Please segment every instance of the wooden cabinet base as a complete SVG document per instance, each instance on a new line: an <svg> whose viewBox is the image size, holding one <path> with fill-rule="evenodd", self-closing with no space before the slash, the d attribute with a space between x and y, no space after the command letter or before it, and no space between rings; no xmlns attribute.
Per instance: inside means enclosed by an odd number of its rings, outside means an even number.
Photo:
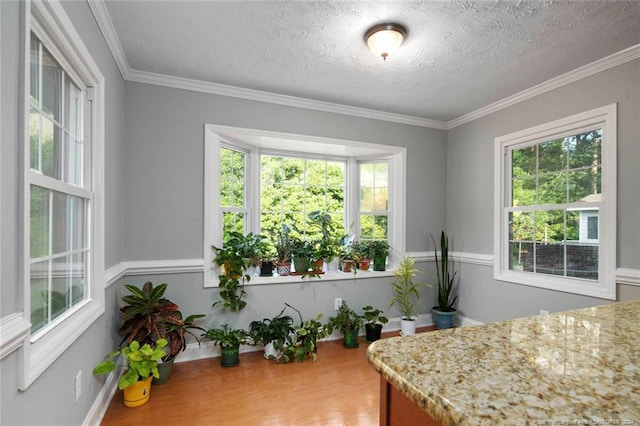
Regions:
<svg viewBox="0 0 640 426"><path fill-rule="evenodd" d="M401 426L412 425L439 426L440 424L431 417L416 404L389 383L382 377L380 379L380 426Z"/></svg>

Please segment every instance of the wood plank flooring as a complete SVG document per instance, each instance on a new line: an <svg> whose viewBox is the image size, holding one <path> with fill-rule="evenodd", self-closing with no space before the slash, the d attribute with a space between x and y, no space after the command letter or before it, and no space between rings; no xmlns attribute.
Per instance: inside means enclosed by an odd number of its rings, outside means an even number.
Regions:
<svg viewBox="0 0 640 426"><path fill-rule="evenodd" d="M342 346L342 340L319 342L317 361L296 362L288 364L277 364L262 357L262 351L240 354L240 365L230 368L221 368L219 358L214 358L175 364L169 383L152 386L150 401L141 407L131 408L124 407L122 391L117 391L102 421L103 426L149 425L153 424L180 425L241 425L245 426L262 425L379 425L379 375L366 362L367 344L361 336L358 349L347 349ZM421 328L418 332L431 331L433 327ZM393 332L383 334L383 338L398 334Z"/></svg>

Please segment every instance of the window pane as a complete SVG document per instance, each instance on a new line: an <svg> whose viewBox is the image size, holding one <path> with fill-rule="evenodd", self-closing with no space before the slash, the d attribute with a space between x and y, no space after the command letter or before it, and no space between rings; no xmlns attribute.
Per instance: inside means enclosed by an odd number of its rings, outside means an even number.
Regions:
<svg viewBox="0 0 640 426"><path fill-rule="evenodd" d="M61 124L62 122L61 110L62 90L62 80L64 72L62 68L47 49L43 45L42 52L42 110L45 115Z"/></svg>
<svg viewBox="0 0 640 426"><path fill-rule="evenodd" d="M565 245L564 243L565 237L564 223L565 219L563 210L551 210L549 211L539 211L535 213L536 227L536 245L535 250L536 264L535 271L539 273L557 275L564 275Z"/></svg>
<svg viewBox="0 0 640 426"><path fill-rule="evenodd" d="M327 184L331 186L337 186L344 187L345 183L345 162L327 162Z"/></svg>
<svg viewBox="0 0 640 426"><path fill-rule="evenodd" d="M31 186L30 197L30 255L31 259L38 258L49 255L50 229L50 195L51 191L35 186Z"/></svg>
<svg viewBox="0 0 640 426"><path fill-rule="evenodd" d="M306 165L307 170L306 177L306 181L307 185L311 185L322 186L326 185L326 162L317 160L307 160Z"/></svg>
<svg viewBox="0 0 640 426"><path fill-rule="evenodd" d="M300 185L304 183L304 161L303 159L284 157L283 161L284 181L290 184L300 184Z"/></svg>
<svg viewBox="0 0 640 426"><path fill-rule="evenodd" d="M79 87L70 79L68 75L64 75L65 85L65 93L66 101L64 105L64 122L62 123L65 129L76 139L82 140L82 107L81 100L82 93Z"/></svg>
<svg viewBox="0 0 640 426"><path fill-rule="evenodd" d="M220 206L243 208L245 205L245 174L246 154L242 152L237 151L226 148L220 148Z"/></svg>
<svg viewBox="0 0 640 426"><path fill-rule="evenodd" d="M305 192L303 186L291 185L283 185L283 199L284 211L297 212L303 211L304 207L304 198Z"/></svg>
<svg viewBox="0 0 640 426"><path fill-rule="evenodd" d="M601 164L601 146L602 130L598 129L575 136L567 139L567 146L569 154L569 168L575 168L589 166L597 166Z"/></svg>
<svg viewBox="0 0 640 426"><path fill-rule="evenodd" d="M536 177L530 178L514 178L512 182L512 206L524 206L533 205L537 203L536 182Z"/></svg>
<svg viewBox="0 0 640 426"><path fill-rule="evenodd" d="M537 149L535 145L521 149L513 150L512 155L512 175L514 178L535 176L537 169Z"/></svg>
<svg viewBox="0 0 640 426"><path fill-rule="evenodd" d="M227 240L231 232L239 232L244 234L246 229L245 222L245 213L229 212L223 212L223 241Z"/></svg>
<svg viewBox="0 0 640 426"><path fill-rule="evenodd" d="M262 212L273 212L278 211L279 213L282 209L282 192L283 190L282 185L274 184L263 184L261 190L261 200L260 198Z"/></svg>
<svg viewBox="0 0 640 426"><path fill-rule="evenodd" d="M65 174L67 182L79 186L83 186L83 143L67 133L65 133L65 138L67 142L65 146L68 153L67 157L66 170Z"/></svg>
<svg viewBox="0 0 640 426"><path fill-rule="evenodd" d="M597 280L599 276L598 267L598 258L599 248L597 243L584 243L582 244L577 243L567 245L567 276L588 279Z"/></svg>
<svg viewBox="0 0 640 426"><path fill-rule="evenodd" d="M50 261L37 262L30 265L30 294L31 312L32 332L38 330L48 323L49 314L47 308L49 305L49 269Z"/></svg>
<svg viewBox="0 0 640 426"><path fill-rule="evenodd" d="M62 159L64 154L64 150L62 140L62 133L61 128L45 117L42 118L42 146L41 157L42 167L41 172L45 175L58 180L62 180L62 176L61 172L62 168Z"/></svg>
<svg viewBox="0 0 640 426"><path fill-rule="evenodd" d="M554 172L566 169L567 165L567 158L565 149L563 149L563 139L559 139L543 143L538 145L538 173Z"/></svg>
<svg viewBox="0 0 640 426"><path fill-rule="evenodd" d="M339 212L343 213L344 209L345 202L345 198L344 187L332 187L327 189L326 204L326 210L329 212Z"/></svg>
<svg viewBox="0 0 640 426"><path fill-rule="evenodd" d="M40 143L41 127L41 115L31 106L30 113L29 121L30 133L30 168L34 170L40 171L40 151L41 147Z"/></svg>
<svg viewBox="0 0 640 426"><path fill-rule="evenodd" d="M69 252L85 248L85 200L77 197L52 191L52 239L51 243L52 251L52 255Z"/></svg>
<svg viewBox="0 0 640 426"><path fill-rule="evenodd" d="M382 188L375 188L374 193L374 203L373 210L378 212L383 211L388 211L388 190L387 186Z"/></svg>
<svg viewBox="0 0 640 426"><path fill-rule="evenodd" d="M374 185L374 164L360 164L360 186L363 187L372 188Z"/></svg>
<svg viewBox="0 0 640 426"><path fill-rule="evenodd" d="M40 75L40 43L36 36L31 32L30 53L30 104L35 107L39 108L40 90L40 83L39 79Z"/></svg>
<svg viewBox="0 0 640 426"><path fill-rule="evenodd" d="M371 187L360 187L360 210L363 211L370 212L374 210L374 189Z"/></svg>
<svg viewBox="0 0 640 426"><path fill-rule="evenodd" d="M600 201L601 185L601 169L597 167L593 169L572 171L569 172L569 202L584 201L589 202Z"/></svg>
<svg viewBox="0 0 640 426"><path fill-rule="evenodd" d="M567 199L567 176L565 172L558 172L560 173L547 174L540 176L539 179L538 204L557 204L566 203Z"/></svg>
<svg viewBox="0 0 640 426"><path fill-rule="evenodd" d="M376 188L384 188L388 187L388 167L387 163L375 163L375 173L374 177L375 181L374 183Z"/></svg>
<svg viewBox="0 0 640 426"><path fill-rule="evenodd" d="M360 215L360 238L364 240L365 239L374 239L374 217L370 215Z"/></svg>
<svg viewBox="0 0 640 426"><path fill-rule="evenodd" d="M374 216L374 223L373 238L379 240L386 240L388 237L388 220L387 216Z"/></svg>
<svg viewBox="0 0 640 426"><path fill-rule="evenodd" d="M510 225L509 232L510 237L509 246L509 269L516 270L521 270L533 272L533 249L535 229L534 213L528 212L513 212L509 214L509 221Z"/></svg>
<svg viewBox="0 0 640 426"><path fill-rule="evenodd" d="M282 157L278 157L263 155L261 158L261 180L263 184L272 183L281 183L283 180L283 164Z"/></svg>
<svg viewBox="0 0 640 426"><path fill-rule="evenodd" d="M567 227L566 230L566 241L577 241L582 238L580 238L580 220L581 212L573 211L567 211L566 214Z"/></svg>

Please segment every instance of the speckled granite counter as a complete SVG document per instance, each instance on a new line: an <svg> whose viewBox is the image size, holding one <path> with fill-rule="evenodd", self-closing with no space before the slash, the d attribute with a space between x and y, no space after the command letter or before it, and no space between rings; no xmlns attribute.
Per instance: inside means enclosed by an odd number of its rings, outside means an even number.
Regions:
<svg viewBox="0 0 640 426"><path fill-rule="evenodd" d="M640 301L636 301L525 318L470 327L465 327L381 340L370 345L367 352L368 361L386 380L417 404L434 419L445 425L640 425Z"/></svg>

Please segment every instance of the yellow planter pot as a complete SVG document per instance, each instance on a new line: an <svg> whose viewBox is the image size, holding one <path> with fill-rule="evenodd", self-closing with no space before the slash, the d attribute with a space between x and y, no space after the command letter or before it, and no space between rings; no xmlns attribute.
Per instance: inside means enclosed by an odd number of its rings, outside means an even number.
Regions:
<svg viewBox="0 0 640 426"><path fill-rule="evenodd" d="M128 407L137 407L142 405L146 403L149 399L152 379L154 377L150 377L143 381L139 381L135 383L135 384L124 389L124 405Z"/></svg>

